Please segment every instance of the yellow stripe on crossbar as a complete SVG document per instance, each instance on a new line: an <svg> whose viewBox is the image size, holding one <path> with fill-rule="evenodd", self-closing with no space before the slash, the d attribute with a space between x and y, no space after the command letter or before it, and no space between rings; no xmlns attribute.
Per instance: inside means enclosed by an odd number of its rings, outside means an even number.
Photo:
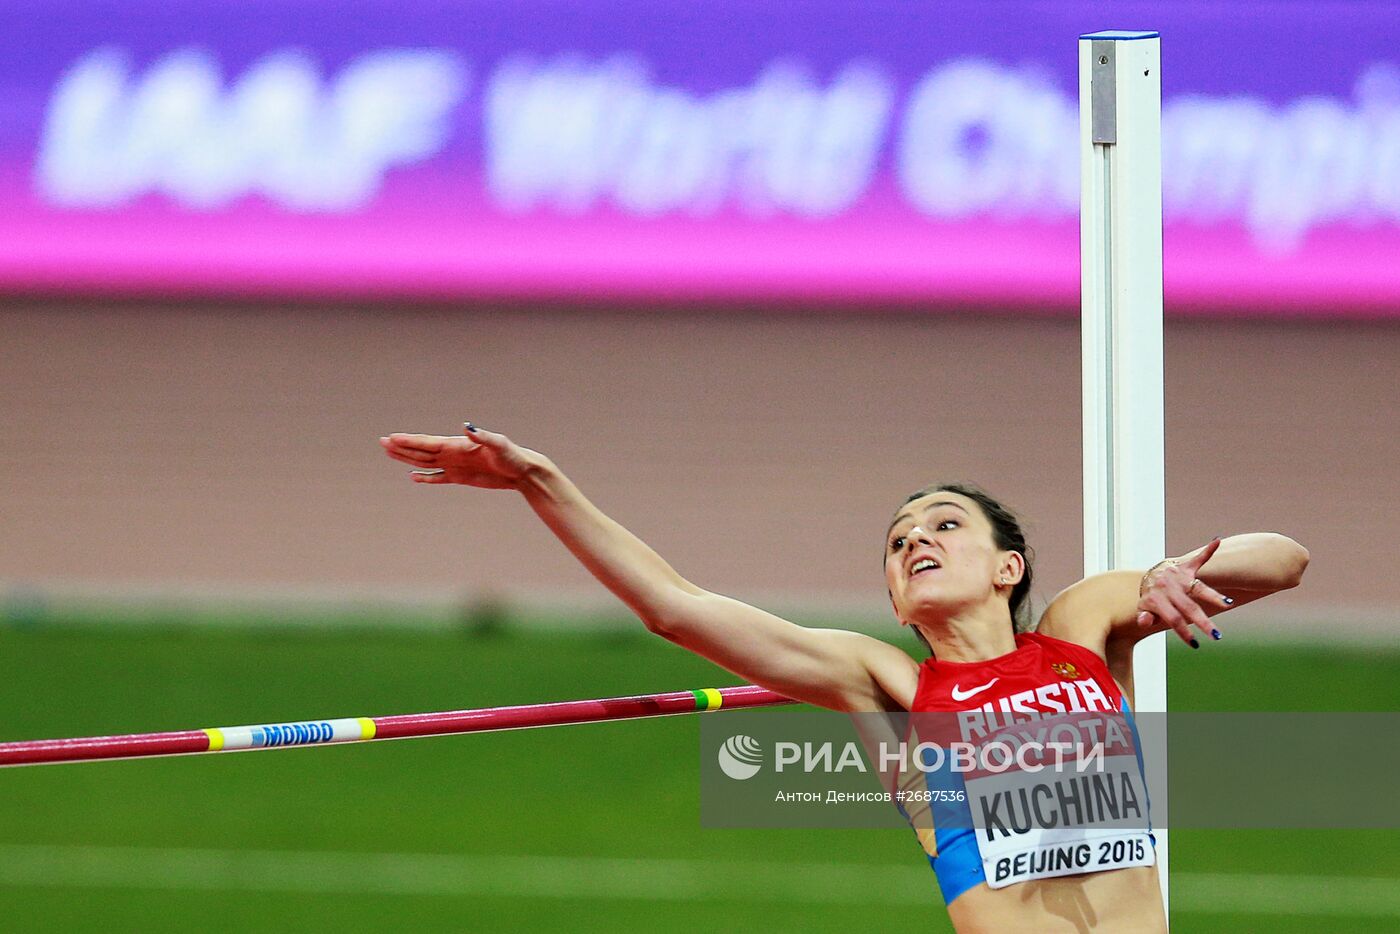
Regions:
<svg viewBox="0 0 1400 934"><path fill-rule="evenodd" d="M706 703L705 710L708 711L720 709L723 702L723 697L717 689L710 688L702 689L702 693L705 697Z"/></svg>
<svg viewBox="0 0 1400 934"><path fill-rule="evenodd" d="M369 718L361 717L358 720L361 726L361 740L369 740L374 738L376 734L376 726L373 720Z"/></svg>
<svg viewBox="0 0 1400 934"><path fill-rule="evenodd" d="M216 728L212 728L203 730L209 738L208 752L219 751L224 748L224 737L221 730Z"/></svg>

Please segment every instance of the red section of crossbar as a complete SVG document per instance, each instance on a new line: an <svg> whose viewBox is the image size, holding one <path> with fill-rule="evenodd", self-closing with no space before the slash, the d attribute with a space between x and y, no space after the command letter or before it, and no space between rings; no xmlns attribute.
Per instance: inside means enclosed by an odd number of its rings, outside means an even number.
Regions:
<svg viewBox="0 0 1400 934"><path fill-rule="evenodd" d="M671 715L696 712L696 699L691 691L659 694L422 714L413 714L375 718L376 738L393 738L502 730ZM795 703L787 697L757 686L744 686L718 689L724 701L721 710Z"/></svg>
<svg viewBox="0 0 1400 934"><path fill-rule="evenodd" d="M374 719L377 740L513 729L662 716L697 712L697 700L691 690L649 695L382 717ZM0 767L38 764L177 755L209 752L209 737L202 729L173 732L0 743ZM723 700L720 710L792 704L792 699L754 685L717 689Z"/></svg>
<svg viewBox="0 0 1400 934"><path fill-rule="evenodd" d="M209 746L209 736L201 730L173 732L0 743L0 766L86 761L108 759L176 755L206 752Z"/></svg>

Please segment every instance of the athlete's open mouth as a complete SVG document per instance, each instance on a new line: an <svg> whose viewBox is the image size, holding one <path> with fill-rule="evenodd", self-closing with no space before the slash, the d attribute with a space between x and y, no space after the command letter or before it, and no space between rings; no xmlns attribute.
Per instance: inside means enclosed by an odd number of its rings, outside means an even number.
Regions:
<svg viewBox="0 0 1400 934"><path fill-rule="evenodd" d="M941 566L938 562L931 558L924 558L914 563L910 568L909 575L911 578L925 572L939 569Z"/></svg>

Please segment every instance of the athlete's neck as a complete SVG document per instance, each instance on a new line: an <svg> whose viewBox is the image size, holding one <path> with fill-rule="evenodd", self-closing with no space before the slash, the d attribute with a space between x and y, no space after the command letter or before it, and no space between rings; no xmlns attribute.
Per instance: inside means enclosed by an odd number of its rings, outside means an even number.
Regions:
<svg viewBox="0 0 1400 934"><path fill-rule="evenodd" d="M934 624L917 626L933 649L934 657L942 661L959 662L976 662L998 657L1014 651L1016 647L1013 628L1004 601L994 601Z"/></svg>

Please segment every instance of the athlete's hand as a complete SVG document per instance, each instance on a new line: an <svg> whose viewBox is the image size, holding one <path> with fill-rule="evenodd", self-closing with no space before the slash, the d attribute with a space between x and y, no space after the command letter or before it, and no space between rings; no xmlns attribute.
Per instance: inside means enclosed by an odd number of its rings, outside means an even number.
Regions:
<svg viewBox="0 0 1400 934"><path fill-rule="evenodd" d="M477 428L469 422L464 424L464 436L444 436L408 433L396 433L380 438L379 442L389 457L415 468L410 475L413 482L431 484L460 484L492 489L517 489L530 467L532 452L516 444L504 435Z"/></svg>
<svg viewBox="0 0 1400 934"><path fill-rule="evenodd" d="M1192 625L1216 641L1221 638L1220 630L1208 618L1207 611L1219 612L1229 608L1234 601L1209 586L1198 577L1198 572L1221 545L1218 537L1187 559L1166 561L1156 566L1144 577L1140 592L1137 621L1143 627L1163 627L1173 629L1191 648L1199 648L1199 641L1191 634Z"/></svg>

